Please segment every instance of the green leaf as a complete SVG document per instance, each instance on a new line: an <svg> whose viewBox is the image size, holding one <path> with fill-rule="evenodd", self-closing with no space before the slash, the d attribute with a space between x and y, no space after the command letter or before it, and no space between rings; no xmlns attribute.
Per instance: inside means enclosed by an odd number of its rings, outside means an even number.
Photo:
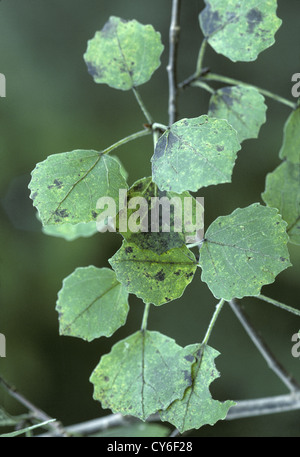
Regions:
<svg viewBox="0 0 300 457"><path fill-rule="evenodd" d="M45 226L56 224L76 224L84 222L96 221L97 217L101 210L96 208L98 199L103 196L112 197L118 207L119 201L119 189L127 189L127 184L122 174L119 162L107 155L91 150L74 150L74 151L51 155L44 161L38 164L32 173L32 177L29 187L34 206L38 209L40 219Z"/></svg>
<svg viewBox="0 0 300 457"><path fill-rule="evenodd" d="M192 280L194 276L197 266L194 254L185 246L172 249L160 255L150 250L143 250L133 243L124 241L121 247L109 261L116 274L118 280L126 287L129 292L134 294L140 298L146 303L151 303L158 306L178 298L182 295L185 289Z"/></svg>
<svg viewBox="0 0 300 457"><path fill-rule="evenodd" d="M81 223L73 225L71 224L67 224L44 226L42 227L42 231L47 235L56 237L63 238L68 241L72 241L77 239L81 237L89 237L97 233L97 229L96 222L92 221L88 223Z"/></svg>
<svg viewBox="0 0 300 457"><path fill-rule="evenodd" d="M210 118L206 114L196 118L188 119L183 119L173 124L158 140L152 160L152 178L161 190L173 191L179 193L188 190L195 192L202 187L230 182L233 169L238 151L241 147L236 132L226 120Z"/></svg>
<svg viewBox="0 0 300 457"><path fill-rule="evenodd" d="M205 235L205 241L200 250L200 258L199 263L202 268L202 279L208 286L216 298L230 300L235 297L240 298L259 295L262 286L274 282L276 275L291 265L287 248L288 236L286 232L286 222L282 220L281 216L276 208L270 208L256 203L242 209L238 208L231 215L218 217L210 226Z"/></svg>
<svg viewBox="0 0 300 457"><path fill-rule="evenodd" d="M252 138L257 138L261 127L266 122L266 113L267 107L264 102L264 98L256 88L240 86L231 86L222 88L216 91L214 95L210 99L208 115L220 119L226 119L233 128L237 131L240 142Z"/></svg>
<svg viewBox="0 0 300 457"><path fill-rule="evenodd" d="M290 114L285 124L284 129L284 137L282 146L279 154L280 158L285 159L295 164L300 164L300 137L299 133L300 129L300 107Z"/></svg>
<svg viewBox="0 0 300 457"><path fill-rule="evenodd" d="M277 0L249 0L245 1L237 0L205 0L206 5L205 9L201 12L199 18L202 31L209 43L217 53L223 54L234 62L239 61L251 61L256 60L258 54L274 44L275 40L274 36L283 21L276 16Z"/></svg>
<svg viewBox="0 0 300 457"><path fill-rule="evenodd" d="M56 309L59 315L59 330L61 335L78 337L88 341L104 336L109 337L119 328L125 324L129 308L128 303L128 294L126 290L117 280L114 272L107 268L97 268L93 266L77 268L71 275L64 279L62 289L59 291Z"/></svg>
<svg viewBox="0 0 300 457"><path fill-rule="evenodd" d="M265 191L262 195L263 200L268 206L277 208L282 217L287 223L287 232L289 236L289 241L294 244L300 245L300 163L292 163L288 161L285 161L272 172L267 175Z"/></svg>
<svg viewBox="0 0 300 457"><path fill-rule="evenodd" d="M192 368L192 384L185 392L183 399L176 400L164 411L160 412L161 420L170 422L182 433L191 429L198 429L204 425L214 425L217 421L225 419L230 407L235 405L235 402L229 401L221 402L213 399L209 390L209 386L215 379L219 377L219 373L215 367L214 360L220 353L210 346L201 347L201 345L191 345L185 349L189 349L191 354L197 354L197 359Z"/></svg>
<svg viewBox="0 0 300 457"><path fill-rule="evenodd" d="M148 249L160 254L174 248L183 246L187 242L192 243L203 238L202 230L204 225L203 220L203 206L201 202L192 197L188 192L177 194L173 192L164 192L159 189L150 177L140 179L132 185L127 194L127 202L119 216L117 226L125 240L136 244L142 249Z"/></svg>
<svg viewBox="0 0 300 457"><path fill-rule="evenodd" d="M134 415L144 421L152 414L169 406L173 401L182 397L184 392L191 382L191 365L195 359L191 356L186 356L186 351L176 344L174 340L155 331L139 331L114 345L110 353L103 356L91 376L90 380L94 385L94 399L100 401L103 408L109 408L115 413Z"/></svg>
<svg viewBox="0 0 300 457"><path fill-rule="evenodd" d="M154 72L160 65L160 57L164 48L161 42L160 33L156 32L151 25L143 25L135 20L127 21L112 15L101 31L96 32L94 38L88 41L88 46L84 57L89 73L93 76L95 83L105 83L114 88L123 90L127 90L145 83L149 80Z"/></svg>

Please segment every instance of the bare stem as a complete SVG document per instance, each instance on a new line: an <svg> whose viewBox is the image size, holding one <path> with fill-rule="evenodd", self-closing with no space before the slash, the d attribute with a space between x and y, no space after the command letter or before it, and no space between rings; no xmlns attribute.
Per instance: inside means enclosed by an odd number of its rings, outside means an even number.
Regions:
<svg viewBox="0 0 300 457"><path fill-rule="evenodd" d="M214 81L231 85L242 85L248 87L256 88L261 94L289 107L293 109L296 109L296 103L293 102L280 96L269 91L258 87L254 85L250 84L231 78L216 74L212 73L207 73L207 74L203 76L203 79L211 81Z"/></svg>
<svg viewBox="0 0 300 457"><path fill-rule="evenodd" d="M300 387L297 381L291 377L276 359L269 349L266 344L258 334L250 322L248 317L244 311L241 307L237 300L233 299L228 302L231 308L255 345L267 363L269 367L278 377L292 393L300 390Z"/></svg>
<svg viewBox="0 0 300 457"><path fill-rule="evenodd" d="M246 400L237 400L235 405L230 408L225 419L226 420L231 420L280 413L296 410L300 410L300 391L293 393L284 395ZM71 435L75 434L86 436L114 427L127 425L135 421L133 418L124 416L118 413L119 414L112 414L81 423L72 425L66 427L66 431ZM147 422L161 421L159 414L154 414L147 419ZM176 428L170 436L178 436L179 432ZM47 433L40 435L41 437L53 436L51 433Z"/></svg>
<svg viewBox="0 0 300 457"><path fill-rule="evenodd" d="M54 434L62 436L68 436L67 432L65 431L60 423L49 416L43 411L32 403L20 393L16 389L16 388L12 386L8 383L0 376L0 383L8 393L12 397L16 400L31 412L33 417L38 420L43 422L47 422L51 421L48 426L53 430Z"/></svg>
<svg viewBox="0 0 300 457"><path fill-rule="evenodd" d="M148 111L145 105L137 88L135 87L132 88L132 89L136 99L148 123L151 124L153 123L152 117Z"/></svg>
<svg viewBox="0 0 300 457"><path fill-rule="evenodd" d="M215 311L210 322L205 336L202 342L203 346L207 344L211 334L216 321L223 306L225 302L225 300L223 299L221 299L216 306Z"/></svg>
<svg viewBox="0 0 300 457"><path fill-rule="evenodd" d="M142 321L141 330L141 331L145 331L147 328L147 324L148 318L150 307L150 303L146 303L148 304L145 304L144 312Z"/></svg>
<svg viewBox="0 0 300 457"><path fill-rule="evenodd" d="M271 298L267 297L263 295L259 295L254 298L257 298L261 300L274 305L282 309L294 314L298 316L300 316L300 310L298 310L294 308L284 304L278 301Z"/></svg>
<svg viewBox="0 0 300 457"><path fill-rule="evenodd" d="M178 96L177 85L177 57L179 40L180 30L180 26L179 24L181 0L172 0L172 4L171 21L169 33L169 60L167 68L169 85L169 105L168 109L169 117L169 125L172 125L177 119L177 100Z"/></svg>
<svg viewBox="0 0 300 457"><path fill-rule="evenodd" d="M258 416L266 415L270 414L286 412L300 409L300 392L298 391L297 393L293 393L284 395L248 400L237 401L236 405L230 408L227 415L226 420L230 420Z"/></svg>
<svg viewBox="0 0 300 457"><path fill-rule="evenodd" d="M151 129L146 129L139 131L128 136L120 140L112 145L100 152L103 154L107 154L113 150L129 142L137 139L144 136L151 134Z"/></svg>
<svg viewBox="0 0 300 457"><path fill-rule="evenodd" d="M207 40L208 39L204 38L201 44L198 56L197 62L195 75L195 79L200 77L201 73L202 73L202 69L204 57L207 44Z"/></svg>

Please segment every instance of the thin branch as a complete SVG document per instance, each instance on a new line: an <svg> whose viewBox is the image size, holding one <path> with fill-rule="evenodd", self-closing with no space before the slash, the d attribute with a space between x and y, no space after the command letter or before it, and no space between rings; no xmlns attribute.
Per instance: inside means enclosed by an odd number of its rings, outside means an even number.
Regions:
<svg viewBox="0 0 300 457"><path fill-rule="evenodd" d="M212 73L208 73L204 75L203 74L203 79L206 80L218 82L227 84L232 85L241 85L247 87L251 87L257 89L261 94L289 107L296 110L297 104L285 98L273 93L269 91L248 83L238 80L220 75Z"/></svg>
<svg viewBox="0 0 300 457"><path fill-rule="evenodd" d="M15 399L26 408L30 411L33 417L34 418L42 422L49 422L49 426L53 431L54 435L64 436L68 436L68 435L62 426L61 423L51 417L39 408L37 407L26 398L21 393L17 391L15 387L6 382L1 376L0 378L0 383L8 393L12 397Z"/></svg>
<svg viewBox="0 0 300 457"><path fill-rule="evenodd" d="M147 327L148 316L149 314L150 307L150 303L146 303L148 304L145 304L144 312L142 321L141 330L142 331L146 331Z"/></svg>
<svg viewBox="0 0 300 457"><path fill-rule="evenodd" d="M225 419L226 420L232 420L279 413L287 412L296 410L300 410L300 391L291 394L246 400L238 400L235 405L230 408ZM71 435L81 435L85 436L106 430L113 427L126 426L134 422L134 418L118 414L111 414L109 415L66 427L66 431ZM147 422L160 422L160 418L159 414L154 414L147 419ZM176 436L180 433L175 428L170 436ZM51 432L39 435L43 437L52 436Z"/></svg>
<svg viewBox="0 0 300 457"><path fill-rule="evenodd" d="M132 89L136 99L148 123L151 124L153 123L152 117L147 109L145 105L137 88L135 87L132 88Z"/></svg>
<svg viewBox="0 0 300 457"><path fill-rule="evenodd" d="M191 83L192 87L198 87L205 90L213 95L216 91L210 86L206 83L202 81L198 80L194 82Z"/></svg>
<svg viewBox="0 0 300 457"><path fill-rule="evenodd" d="M151 129L146 129L145 127L145 129L134 133L122 139L110 146L101 151L101 154L107 154L113 150L129 142L137 139L144 136L148 135L152 133Z"/></svg>
<svg viewBox="0 0 300 457"><path fill-rule="evenodd" d="M230 408L227 415L226 420L240 419L277 413L287 412L300 409L300 390L296 393L271 397L248 400L237 401L236 405Z"/></svg>
<svg viewBox="0 0 300 457"><path fill-rule="evenodd" d="M202 76L208 72L210 70L207 68L203 68L203 63L205 52L207 45L207 40L208 39L204 38L201 44L198 55L195 73L187 78L185 80L178 84L178 89L183 89L191 85L196 81Z"/></svg>
<svg viewBox="0 0 300 457"><path fill-rule="evenodd" d="M233 299L228 302L231 308L255 345L267 363L269 367L281 380L289 390L293 393L300 390L300 387L297 381L290 376L277 360L265 343L254 328L250 322L248 317L244 311L241 307L237 300Z"/></svg>
<svg viewBox="0 0 300 457"><path fill-rule="evenodd" d="M197 60L196 70L195 75L195 79L199 78L202 73L203 69L203 63L205 52L207 45L207 40L208 39L204 38L200 47L200 48Z"/></svg>
<svg viewBox="0 0 300 457"><path fill-rule="evenodd" d="M202 342L203 345L207 345L209 339L216 321L223 306L225 302L225 300L223 299L221 299L216 306L215 311L210 322L206 333L204 338Z"/></svg>
<svg viewBox="0 0 300 457"><path fill-rule="evenodd" d="M178 95L177 84L177 57L179 40L180 28L179 24L181 0L172 0L172 6L171 21L169 33L169 60L167 68L169 85L169 105L168 109L169 117L169 125L172 125L177 119L177 99Z"/></svg>
<svg viewBox="0 0 300 457"><path fill-rule="evenodd" d="M284 304L278 301L271 298L267 297L263 295L259 295L254 298L256 298L266 302L274 305L284 310L294 314L295 315L300 316L300 310L298 310L294 308Z"/></svg>

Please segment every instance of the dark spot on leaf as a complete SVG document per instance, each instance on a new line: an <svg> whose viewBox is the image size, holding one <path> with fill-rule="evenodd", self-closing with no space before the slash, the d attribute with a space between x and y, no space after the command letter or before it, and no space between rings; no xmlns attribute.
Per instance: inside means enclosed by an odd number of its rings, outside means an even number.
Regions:
<svg viewBox="0 0 300 457"><path fill-rule="evenodd" d="M172 300L168 297L165 297L166 302L167 301L171 301Z"/></svg>
<svg viewBox="0 0 300 457"><path fill-rule="evenodd" d="M233 104L233 100L231 95L232 93L232 88L230 87L226 87L222 89L222 98L224 102L228 106L232 106Z"/></svg>
<svg viewBox="0 0 300 457"><path fill-rule="evenodd" d="M184 357L184 359L190 362L192 362L194 360L194 356L190 355L188 355Z"/></svg>
<svg viewBox="0 0 300 457"><path fill-rule="evenodd" d="M206 37L210 36L220 27L221 23L221 19L219 14L218 11L212 11L211 6L209 3L203 11L202 10L201 16L203 31Z"/></svg>
<svg viewBox="0 0 300 457"><path fill-rule="evenodd" d="M104 72L104 71L101 67L97 67L95 66L90 62L86 62L87 66L88 73L93 77L96 77L101 78L103 76Z"/></svg>
<svg viewBox="0 0 300 457"><path fill-rule="evenodd" d="M199 360L202 356L202 348L201 348L197 351L196 355Z"/></svg>
<svg viewBox="0 0 300 457"><path fill-rule="evenodd" d="M108 376L104 376L104 381L108 382L109 381L109 377Z"/></svg>
<svg viewBox="0 0 300 457"><path fill-rule="evenodd" d="M181 272L181 270L177 270L179 271L174 272L174 275L179 276Z"/></svg>
<svg viewBox="0 0 300 457"><path fill-rule="evenodd" d="M211 102L209 107L212 112L213 110L213 113L216 109L216 104L213 102Z"/></svg>
<svg viewBox="0 0 300 457"><path fill-rule="evenodd" d="M138 191L142 190L143 186L143 182L138 183L136 186L135 185L132 189L132 191Z"/></svg>
<svg viewBox="0 0 300 457"><path fill-rule="evenodd" d="M192 271L191 273L187 273L186 276L186 278L189 278L193 276L194 274Z"/></svg>
<svg viewBox="0 0 300 457"><path fill-rule="evenodd" d="M280 257L280 260L283 262L287 260L286 258L282 257Z"/></svg>
<svg viewBox="0 0 300 457"><path fill-rule="evenodd" d="M189 384L192 384L192 378L190 372L186 370L184 370L184 379L187 381L189 381Z"/></svg>
<svg viewBox="0 0 300 457"><path fill-rule="evenodd" d="M62 187L63 183L62 185L62 182L56 179L55 179L53 183L53 184L48 186L48 189L57 188L58 188L58 189Z"/></svg>
<svg viewBox="0 0 300 457"><path fill-rule="evenodd" d="M130 246L125 248L125 253L128 254L133 252L132 246L131 248Z"/></svg>
<svg viewBox="0 0 300 457"><path fill-rule="evenodd" d="M160 270L154 277L155 280L160 281L164 281L165 277L165 272L164 274L163 270Z"/></svg>
<svg viewBox="0 0 300 457"><path fill-rule="evenodd" d="M69 216L69 214L66 209L61 209L63 210L57 210L55 211L55 215L56 215L62 218L65 218Z"/></svg>
<svg viewBox="0 0 300 457"><path fill-rule="evenodd" d="M118 69L121 73L125 73L129 74L128 73L132 76L132 74L131 70L128 70L128 68L126 64L127 63L121 62Z"/></svg>
<svg viewBox="0 0 300 457"><path fill-rule="evenodd" d="M170 131L168 137L168 146L166 147L171 148L175 145L173 144L176 144L178 142L178 138Z"/></svg>
<svg viewBox="0 0 300 457"><path fill-rule="evenodd" d="M156 145L155 152L153 158L154 161L158 159L162 156L164 155L165 150L167 142L167 134L163 134L160 138Z"/></svg>
<svg viewBox="0 0 300 457"><path fill-rule="evenodd" d="M33 201L35 199L38 194L37 192L34 192L31 197Z"/></svg>
<svg viewBox="0 0 300 457"><path fill-rule="evenodd" d="M246 16L248 24L248 27L247 32L251 34L252 34L255 28L258 24L262 22L263 18L263 16L261 12L256 8L254 8L250 10Z"/></svg>
<svg viewBox="0 0 300 457"><path fill-rule="evenodd" d="M114 38L116 30L117 30L117 24L111 19L109 19L104 26L101 31L102 36L106 37L107 38ZM125 22L127 21L122 21Z"/></svg>
<svg viewBox="0 0 300 457"><path fill-rule="evenodd" d="M92 216L95 220L97 217L97 213L94 211L92 211Z"/></svg>
<svg viewBox="0 0 300 457"><path fill-rule="evenodd" d="M218 152L219 151L220 152L224 150L224 146L217 145L216 147Z"/></svg>
<svg viewBox="0 0 300 457"><path fill-rule="evenodd" d="M239 17L234 13L236 12L226 12L226 19L228 23L233 23L238 21L239 19Z"/></svg>

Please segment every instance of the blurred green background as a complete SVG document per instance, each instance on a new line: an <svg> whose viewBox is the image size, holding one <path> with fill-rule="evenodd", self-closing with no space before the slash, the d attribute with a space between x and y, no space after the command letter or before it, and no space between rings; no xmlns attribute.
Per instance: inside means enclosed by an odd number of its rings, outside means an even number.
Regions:
<svg viewBox="0 0 300 457"><path fill-rule="evenodd" d="M152 24L161 34L165 48L161 66L148 83L140 87L140 92L149 110L157 122L167 123L168 87L167 83L168 35L171 1L113 0L5 0L0 2L0 71L6 75L8 95L0 100L0 145L1 239L0 262L0 331L6 335L8 357L0 359L0 374L40 408L67 425L92 419L110 412L92 399L92 387L89 376L103 354L109 352L112 345L139 328L144 304L134 296L130 297L130 311L127 323L109 339L101 339L88 343L75 338L59 336L55 302L63 279L79 266L109 266L107 261L121 245L121 238L115 234L98 234L90 238L69 242L43 234L30 199L27 187L32 169L49 155L81 148L100 150L121 138L141 129L144 119L131 92L121 92L93 82L83 60L87 40L103 27L110 15ZM268 99L267 123L261 128L259 139L245 141L234 170L232 183L206 188L198 194L205 197L205 227L219 216L261 200L266 175L280 163L278 153L282 142L283 126L290 112L289 108ZM286 393L286 389L267 366L228 307L222 311L209 343L222 353L215 362L222 377L211 385L211 391L217 399L246 399ZM300 71L300 55L299 0L279 0L278 15L284 22L276 35L276 44L262 53L254 63L233 63L208 48L204 63L213 71L258 85L291 99L291 75ZM148 329L158 330L184 345L201 341L217 302L201 279L199 271L181 299L151 310ZM244 299L243 303L253 323L288 371L300 381L298 360L291 356L291 336L300 329L299 319L271 305L252 299ZM300 436L300 411L263 417L219 422L214 427L206 426L192 434L198 436ZM203 0L182 1L182 25L178 64L180 81L193 73L202 37L197 16L204 6ZM300 282L300 248L290 244L292 267L280 274L275 283L262 289L264 294L299 308ZM129 185L139 178L151 175L152 138L146 137L115 151L129 173ZM195 117L207 112L209 96L199 89L189 88L181 94L179 102L180 117ZM22 408L0 389L0 404L13 414L23 412Z"/></svg>

